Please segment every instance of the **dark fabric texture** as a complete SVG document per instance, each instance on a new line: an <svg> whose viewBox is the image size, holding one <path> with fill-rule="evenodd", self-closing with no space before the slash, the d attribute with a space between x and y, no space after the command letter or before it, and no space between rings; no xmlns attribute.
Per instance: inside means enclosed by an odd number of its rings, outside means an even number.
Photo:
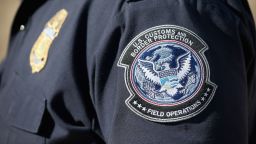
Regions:
<svg viewBox="0 0 256 144"><path fill-rule="evenodd" d="M241 0L108 0L75 0L71 1L65 0L24 0L18 12L13 25L11 39L7 57L0 67L0 144L112 144L252 144L256 144L256 70L255 59L256 39L254 23L247 3ZM136 115L126 106L125 101L130 95L125 85L124 70L116 65L127 44L136 36L143 31L155 26L168 24L184 27L200 36L209 45L209 50L205 53L210 67L211 80L217 84L218 88L213 99L206 109L198 115L185 121L170 123L163 123L151 122ZM31 49L48 21L61 9L67 9L68 16L59 34L53 42L49 51L47 63L43 70L32 75L29 60ZM19 31L19 26L23 24L26 26L24 31Z"/></svg>

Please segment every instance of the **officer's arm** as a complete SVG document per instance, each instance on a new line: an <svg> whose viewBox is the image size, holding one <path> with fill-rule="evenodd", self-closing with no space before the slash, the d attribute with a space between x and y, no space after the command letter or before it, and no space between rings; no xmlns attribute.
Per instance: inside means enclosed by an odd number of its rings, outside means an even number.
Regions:
<svg viewBox="0 0 256 144"><path fill-rule="evenodd" d="M247 143L249 134L253 138L253 128L248 126L248 118L250 118L250 125L255 127L255 46L255 31L251 16L248 11L248 7L239 1L230 1L226 3L222 1L195 1L177 0L173 1L163 0L127 0L123 7L121 30L117 29L110 30L112 22L105 21L109 28L103 32L95 30L95 34L102 33L99 37L108 42L98 44L94 53L97 58L91 63L94 67L92 77L95 101L95 105L103 131L103 135L113 143L132 144L149 143L173 143L177 144L206 143ZM251 107L248 114L248 103ZM118 39L121 32L120 40Z"/></svg>

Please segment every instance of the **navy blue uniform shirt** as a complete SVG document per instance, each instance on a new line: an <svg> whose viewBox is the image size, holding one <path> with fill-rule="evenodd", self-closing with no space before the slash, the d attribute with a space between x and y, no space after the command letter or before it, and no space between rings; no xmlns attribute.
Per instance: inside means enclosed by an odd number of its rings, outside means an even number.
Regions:
<svg viewBox="0 0 256 144"><path fill-rule="evenodd" d="M72 0L24 0L17 14L12 28L10 44L7 57L0 67L0 144L169 144L256 144L256 68L255 57L256 43L255 26L246 1L242 0Z"/></svg>

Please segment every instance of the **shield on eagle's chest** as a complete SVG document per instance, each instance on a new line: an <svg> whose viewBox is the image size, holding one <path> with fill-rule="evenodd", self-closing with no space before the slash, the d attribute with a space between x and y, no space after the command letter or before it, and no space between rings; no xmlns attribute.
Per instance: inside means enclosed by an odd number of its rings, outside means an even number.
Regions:
<svg viewBox="0 0 256 144"><path fill-rule="evenodd" d="M166 70L159 72L159 74L161 86L164 86L167 82L171 87L175 87L178 83L179 85L179 80L177 76L177 70L175 69L168 69L170 70Z"/></svg>

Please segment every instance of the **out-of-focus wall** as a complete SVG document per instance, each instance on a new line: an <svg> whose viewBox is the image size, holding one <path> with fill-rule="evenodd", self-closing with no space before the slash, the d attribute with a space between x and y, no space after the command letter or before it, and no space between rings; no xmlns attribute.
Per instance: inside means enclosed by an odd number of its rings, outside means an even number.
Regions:
<svg viewBox="0 0 256 144"><path fill-rule="evenodd" d="M255 22L256 22L256 0L248 0L251 8L252 12L253 13Z"/></svg>
<svg viewBox="0 0 256 144"><path fill-rule="evenodd" d="M8 44L10 29L13 18L19 5L21 0L0 0L0 62L4 57L6 53L6 51ZM248 0L252 11L254 15L254 19L256 20L256 0Z"/></svg>
<svg viewBox="0 0 256 144"><path fill-rule="evenodd" d="M5 56L8 43L10 30L11 24L14 16L21 0L0 0L0 63L4 57Z"/></svg>

